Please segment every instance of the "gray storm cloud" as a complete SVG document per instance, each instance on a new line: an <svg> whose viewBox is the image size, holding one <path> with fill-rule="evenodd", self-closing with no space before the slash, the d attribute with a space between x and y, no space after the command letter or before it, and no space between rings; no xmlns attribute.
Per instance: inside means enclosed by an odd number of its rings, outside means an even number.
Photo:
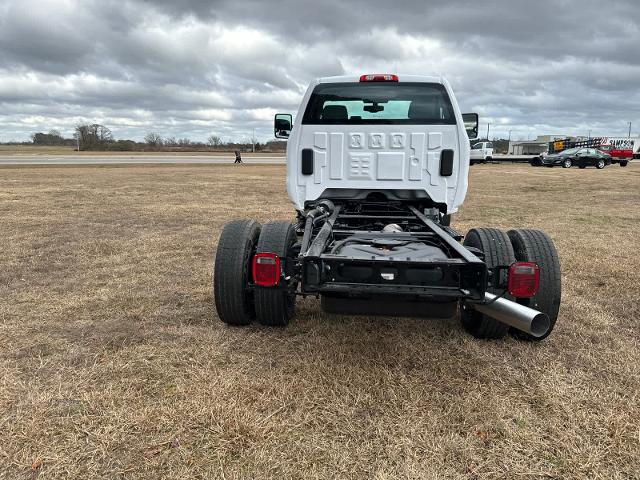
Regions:
<svg viewBox="0 0 640 480"><path fill-rule="evenodd" d="M480 112L483 123L491 122L494 135L518 138L544 133L620 135L626 133L628 120L640 129L640 9L634 0L605 3L586 0L544 1L476 1L456 0L447 2L354 0L294 1L269 2L256 0L210 1L82 1L4 0L0 10L0 141L27 139L32 132L56 128L69 135L78 121L96 121L109 126L117 137L141 139L148 130L171 136L203 139L213 132L227 139L246 139L253 129L262 141L270 138L272 116L276 111L294 112L308 81L319 76L367 72L442 73L450 79L464 110Z"/></svg>

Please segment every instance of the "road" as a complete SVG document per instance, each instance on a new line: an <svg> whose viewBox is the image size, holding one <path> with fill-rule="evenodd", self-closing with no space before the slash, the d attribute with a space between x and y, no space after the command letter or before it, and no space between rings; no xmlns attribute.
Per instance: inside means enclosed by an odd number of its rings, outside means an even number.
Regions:
<svg viewBox="0 0 640 480"><path fill-rule="evenodd" d="M165 155L161 154L143 155L111 155L107 154L99 155L0 155L0 165L98 165L121 164L195 164L231 164L235 161L233 155L217 155L213 156L205 155ZM285 164L285 156L243 156L243 162L249 164Z"/></svg>

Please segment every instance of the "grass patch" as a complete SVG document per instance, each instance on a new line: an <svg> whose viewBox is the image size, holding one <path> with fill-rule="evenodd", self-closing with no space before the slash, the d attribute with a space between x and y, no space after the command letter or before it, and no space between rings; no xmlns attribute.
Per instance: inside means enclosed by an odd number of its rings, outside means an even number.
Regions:
<svg viewBox="0 0 640 480"><path fill-rule="evenodd" d="M640 164L587 170L543 169L520 165L484 165L472 167L468 199L452 224L462 232L477 226L542 228L556 240L563 265L563 302L557 328L548 340L536 345L509 339L497 342L479 341L464 333L456 319L442 321L395 318L335 317L322 314L315 299L300 300L297 317L287 329L227 328L217 319L210 295L214 253L221 227L230 219L248 216L263 222L294 217L286 196L284 166L220 166L10 167L0 168L0 363L2 383L0 390L0 478L297 478L635 478L640 470L640 401L640 349L638 332L640 269L637 242L640 237Z"/></svg>

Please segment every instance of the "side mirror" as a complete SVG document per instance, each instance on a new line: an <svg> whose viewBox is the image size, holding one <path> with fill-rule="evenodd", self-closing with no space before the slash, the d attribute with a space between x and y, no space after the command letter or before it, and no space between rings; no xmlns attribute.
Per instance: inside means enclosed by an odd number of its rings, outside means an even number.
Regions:
<svg viewBox="0 0 640 480"><path fill-rule="evenodd" d="M467 113L462 115L465 129L470 140L474 140L478 139L479 118L477 113Z"/></svg>
<svg viewBox="0 0 640 480"><path fill-rule="evenodd" d="M289 138L292 127L292 116L289 114L276 114L274 120L274 134L276 138Z"/></svg>

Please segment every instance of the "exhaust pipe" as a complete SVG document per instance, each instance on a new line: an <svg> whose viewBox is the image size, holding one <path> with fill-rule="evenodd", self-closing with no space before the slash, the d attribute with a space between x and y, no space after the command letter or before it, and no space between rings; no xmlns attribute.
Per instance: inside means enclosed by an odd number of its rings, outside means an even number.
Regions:
<svg viewBox="0 0 640 480"><path fill-rule="evenodd" d="M485 291L485 301L488 304L477 304L469 303L468 305L478 311L499 321L531 335L535 337L541 337L550 329L550 320L546 314L517 303L513 301L498 297Z"/></svg>

